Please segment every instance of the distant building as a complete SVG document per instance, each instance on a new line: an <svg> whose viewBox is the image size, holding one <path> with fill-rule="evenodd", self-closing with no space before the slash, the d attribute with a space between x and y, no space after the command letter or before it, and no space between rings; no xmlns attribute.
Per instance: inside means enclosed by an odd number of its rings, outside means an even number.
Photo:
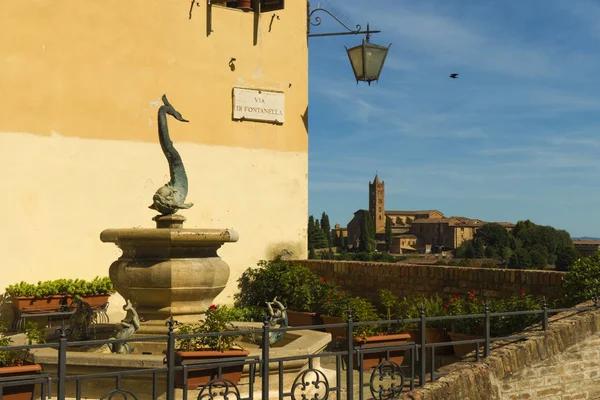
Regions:
<svg viewBox="0 0 600 400"><path fill-rule="evenodd" d="M600 249L600 240L573 240L574 247L578 250L581 256L586 257L596 254Z"/></svg>
<svg viewBox="0 0 600 400"><path fill-rule="evenodd" d="M373 219L376 233L384 233L386 220L385 219L385 184L382 180L380 183L377 173L374 180L375 181L369 183L369 213Z"/></svg>
<svg viewBox="0 0 600 400"><path fill-rule="evenodd" d="M336 224L334 228L331 230L332 240L332 245L335 247L343 247L347 246L347 242L348 234L347 228L343 228L339 225L341 224Z"/></svg>
<svg viewBox="0 0 600 400"><path fill-rule="evenodd" d="M423 253L440 250L449 250L458 247L465 241L472 240L477 229L489 222L459 216L445 217L443 213L437 210L385 210L385 184L376 174L373 182L369 182L369 205L368 214L373 220L378 249L384 248L385 228L386 219L390 219L392 227L392 235L391 252L397 254L412 253L416 252ZM360 229L366 210L355 211L353 219L349 222L345 233L347 237L347 245L351 248L358 247L360 240ZM508 222L497 222L508 230L512 230L516 226ZM344 228L340 228L336 225L338 232L342 232Z"/></svg>

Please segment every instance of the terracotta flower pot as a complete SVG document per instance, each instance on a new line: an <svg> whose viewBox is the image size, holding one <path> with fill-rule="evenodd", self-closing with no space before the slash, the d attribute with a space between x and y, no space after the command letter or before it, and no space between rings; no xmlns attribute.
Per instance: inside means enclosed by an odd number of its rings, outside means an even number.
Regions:
<svg viewBox="0 0 600 400"><path fill-rule="evenodd" d="M426 328L426 344L433 343L441 343L450 342L451 340L446 330L439 328ZM436 355L448 355L453 354L453 346L448 346L440 347L436 347L435 352ZM420 345L420 339L419 330L415 329L411 329L407 331L411 335L411 340ZM429 355L431 352L429 348L427 351Z"/></svg>
<svg viewBox="0 0 600 400"><path fill-rule="evenodd" d="M331 328L325 328L325 332L332 334L332 341L337 342L343 342L346 337L347 330L346 327L335 327ZM342 317L323 315L321 315L324 324L336 324L344 322Z"/></svg>
<svg viewBox="0 0 600 400"><path fill-rule="evenodd" d="M23 383L22 385L5 387L2 392L2 400L32 400L35 387L35 384L27 383ZM43 369L39 364L29 364L29 365L6 367L0 367L0 378L17 377L21 377L29 375L33 377Z"/></svg>
<svg viewBox="0 0 600 400"><path fill-rule="evenodd" d="M217 351L201 350L203 351L175 351L175 360L178 365L185 361L190 361L211 360L218 365L219 359L228 358L239 358L242 362L250 353L246 350L230 350L221 352ZM187 390L195 389L206 384L212 380L218 378L218 368L212 365L205 367L196 367L188 369ZM238 365L223 367L221 378L228 380L236 384L240 381L244 365L241 363ZM177 388L183 388L183 371L177 371L175 377L175 384Z"/></svg>
<svg viewBox="0 0 600 400"><path fill-rule="evenodd" d="M453 345L454 351L456 357L462 357L476 350L477 344L473 343L471 344L465 344ZM452 341L462 341L469 340L482 339L482 336L469 335L460 333L450 332L448 334ZM483 344L480 344L479 348L482 348Z"/></svg>
<svg viewBox="0 0 600 400"><path fill-rule="evenodd" d="M355 347L363 348L384 346L401 345L406 343L410 340L411 336L406 333L400 334L369 336L359 341L356 337L354 340ZM363 353L363 361L362 370L364 371L378 366L381 362L386 361L386 356L387 350L383 350L379 352L373 352ZM392 361L399 365L402 365L407 349L391 350L389 356L389 361ZM355 353L354 358L354 368L358 369L359 366L358 357Z"/></svg>
<svg viewBox="0 0 600 400"><path fill-rule="evenodd" d="M237 8L246 11L252 11L252 1L250 0L238 0L237 3Z"/></svg>
<svg viewBox="0 0 600 400"><path fill-rule="evenodd" d="M67 304L68 295L51 295L49 296L40 297L26 296L18 296L12 298L12 306L20 312L34 313L37 312L41 313L58 311L63 306Z"/></svg>
<svg viewBox="0 0 600 400"><path fill-rule="evenodd" d="M288 324L293 327L300 326L308 326L319 325L323 324L323 321L319 315L318 317L316 312L304 312L289 310L287 310L288 320Z"/></svg>

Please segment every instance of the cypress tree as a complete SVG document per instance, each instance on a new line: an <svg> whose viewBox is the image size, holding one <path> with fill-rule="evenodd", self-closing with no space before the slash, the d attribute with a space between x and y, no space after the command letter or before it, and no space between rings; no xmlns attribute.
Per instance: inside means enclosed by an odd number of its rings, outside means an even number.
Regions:
<svg viewBox="0 0 600 400"><path fill-rule="evenodd" d="M323 211L321 218L321 228L327 238L329 247L331 247L331 228L329 219L328 215L324 212Z"/></svg>
<svg viewBox="0 0 600 400"><path fill-rule="evenodd" d="M391 251L392 243L392 222L390 218L386 217L385 231L385 235L386 251L389 252Z"/></svg>
<svg viewBox="0 0 600 400"><path fill-rule="evenodd" d="M314 233L315 229L315 223L314 218L311 214L308 219L308 228L307 232L308 242L308 247L309 251L314 248L315 244L315 237Z"/></svg>

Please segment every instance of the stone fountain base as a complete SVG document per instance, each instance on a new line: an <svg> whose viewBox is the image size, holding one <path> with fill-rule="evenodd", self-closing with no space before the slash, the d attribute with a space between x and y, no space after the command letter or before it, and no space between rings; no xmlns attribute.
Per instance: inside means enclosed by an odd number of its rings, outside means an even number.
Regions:
<svg viewBox="0 0 600 400"><path fill-rule="evenodd" d="M122 256L111 265L109 273L112 282L118 292L125 299L131 301L140 317L146 321L159 325L171 316L180 322L196 322L204 311L211 305L215 297L223 291L229 279L230 271L228 264L218 256L217 251L224 243L238 241L238 233L228 229L186 229L182 227L186 217L175 215L155 216L156 228L108 229L102 232L100 237L103 242L115 243L123 252Z"/></svg>

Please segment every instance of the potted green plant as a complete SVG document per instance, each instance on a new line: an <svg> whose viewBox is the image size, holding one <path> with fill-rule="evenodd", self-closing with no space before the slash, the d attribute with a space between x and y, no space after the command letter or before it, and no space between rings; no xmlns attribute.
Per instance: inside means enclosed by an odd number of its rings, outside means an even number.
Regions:
<svg viewBox="0 0 600 400"><path fill-rule="evenodd" d="M354 339L354 346L360 348L365 348L383 346L399 345L407 343L410 338L409 334L404 332L404 326L395 324L385 326L376 324L356 326L353 331ZM365 322L381 320L381 316L377 313L377 310L373 303L363 298L357 297L353 297L349 299L348 304L352 311L353 321L358 322ZM386 359L387 351L384 350L376 352L363 352L362 371L374 368ZM389 360L401 365L404 359L406 351L404 348L399 350L393 350L389 352ZM358 358L355 354L355 359L354 364L356 368L360 367ZM347 320L346 316L343 320Z"/></svg>
<svg viewBox="0 0 600 400"><path fill-rule="evenodd" d="M441 297L437 294L433 297L429 298L422 296L417 296L403 299L399 308L405 313L403 318L412 319L421 317L421 306L425 307L425 317L440 317L446 315L444 308L444 303ZM426 323L425 337L426 343L434 343L451 342L447 332L450 326L449 321L441 321L431 321ZM419 344L421 343L420 331L417 324L412 323L407 330L413 341ZM436 348L436 354L453 354L452 346L446 347L440 347Z"/></svg>
<svg viewBox="0 0 600 400"><path fill-rule="evenodd" d="M76 297L78 297L89 304L93 308L99 308L103 306L107 303L110 296L115 290L109 277L96 277L90 281L79 279L73 280L69 288L68 287L71 302Z"/></svg>
<svg viewBox="0 0 600 400"><path fill-rule="evenodd" d="M42 371L41 365L34 363L29 349L19 350L7 350L0 350L0 378L31 376L33 378ZM32 399L34 393L35 385L30 383L25 382L21 385L4 387L2 391L2 398L5 400L15 400ZM45 331L40 330L35 324L29 322L25 331L27 339L27 344L41 343L45 343ZM4 325L0 323L0 348L10 347L13 342L12 338L5 335L6 329Z"/></svg>
<svg viewBox="0 0 600 400"><path fill-rule="evenodd" d="M19 311L36 312L50 312L57 311L67 303L67 298L66 293L62 292L60 283L55 281L41 281L36 284L32 284L22 281L16 284L10 285L5 289L5 295L12 299L13 308Z"/></svg>
<svg viewBox="0 0 600 400"><path fill-rule="evenodd" d="M238 280L238 293L234 294L236 307L265 307L266 302L271 301L276 298L287 307L289 326L303 326L318 325L322 323L316 311L317 305L318 289L322 283L320 278L306 267L276 257L272 261L261 260L258 264L258 268L250 268L245 271Z"/></svg>
<svg viewBox="0 0 600 400"><path fill-rule="evenodd" d="M175 361L179 364L186 361L212 360L217 361L224 358L243 361L250 353L243 349L239 344L235 343L236 337L232 335L224 335L220 336L196 336L189 338L176 339ZM178 325L176 333L180 335L226 332L234 328L232 321L239 320L240 313L234 309L226 306L211 305L204 315L205 319L201 323L193 324L182 324ZM218 377L218 368L213 366L193 367L188 370L187 389L194 389L204 385ZM239 365L222 367L222 378L237 384L241 378L243 367L243 362ZM175 383L178 388L183 388L183 372L179 371L176 375Z"/></svg>
<svg viewBox="0 0 600 400"><path fill-rule="evenodd" d="M343 323L348 310L350 294L331 282L324 279L318 283L316 297L317 299L315 307L320 317L324 324L336 324ZM325 328L325 331L331 334L333 342L342 342L346 336L346 327L333 327L331 328Z"/></svg>
<svg viewBox="0 0 600 400"><path fill-rule="evenodd" d="M458 315L481 314L484 312L484 302L477 297L475 290L470 290L466 296L453 295L448 302L444 305L443 310L447 315ZM453 342L458 341L470 340L483 338L483 318L464 318L460 319L453 319L450 323L450 331L448 335ZM474 342L473 344L467 344L453 345L454 352L457 357L461 357L475 350L477 346Z"/></svg>
<svg viewBox="0 0 600 400"><path fill-rule="evenodd" d="M516 332L520 332L527 327L539 322L539 314L529 314L525 315L516 315L500 316L491 318L491 325L490 330L492 336L499 337L508 336ZM541 301L522 291L518 294L505 299L496 299L490 303L490 311L494 313L499 312L509 312L533 310L539 310L542 308Z"/></svg>
<svg viewBox="0 0 600 400"><path fill-rule="evenodd" d="M81 279L63 279L40 281L36 284L27 283L23 281L16 284L10 285L5 289L6 296L11 297L13 306L18 312L26 312L31 313L40 312L52 312L57 311L64 306L72 303L73 298L77 296L82 298L93 307L99 307L106 303L111 293L114 290L109 277L96 277L92 281L88 281Z"/></svg>

